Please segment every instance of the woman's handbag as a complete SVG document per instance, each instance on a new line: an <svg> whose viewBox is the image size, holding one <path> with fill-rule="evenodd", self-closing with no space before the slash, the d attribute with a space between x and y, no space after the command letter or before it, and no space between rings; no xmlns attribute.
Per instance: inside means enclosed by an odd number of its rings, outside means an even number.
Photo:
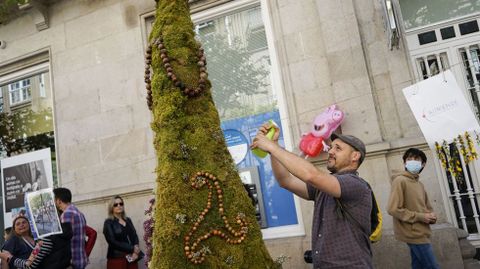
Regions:
<svg viewBox="0 0 480 269"><path fill-rule="evenodd" d="M133 259L131 254L129 254L125 256L128 262L130 263L137 262L142 259L143 259L145 255L141 250L138 254L138 258L134 260Z"/></svg>
<svg viewBox="0 0 480 269"><path fill-rule="evenodd" d="M139 254L138 252L138 257L136 261L138 261L144 258L145 254L144 255L143 251L140 250Z"/></svg>

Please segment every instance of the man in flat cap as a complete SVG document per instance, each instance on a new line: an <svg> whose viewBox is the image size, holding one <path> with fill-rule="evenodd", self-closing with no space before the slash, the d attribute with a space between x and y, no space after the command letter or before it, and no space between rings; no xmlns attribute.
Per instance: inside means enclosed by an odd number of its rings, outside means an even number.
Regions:
<svg viewBox="0 0 480 269"><path fill-rule="evenodd" d="M331 138L332 142L328 154L327 167L328 171L317 168L308 161L280 147L277 142L280 132L279 128L267 122L259 130L250 148L258 148L270 153L273 172L276 179L280 186L292 192L301 198L314 201L314 214L312 226L312 257L314 268L373 268L370 242L372 201L371 190L367 182L359 176L357 170L365 158L366 151L364 143L356 137L349 135L332 134ZM276 128L272 141L265 136L270 128ZM348 211L349 218L345 217L345 211Z"/></svg>

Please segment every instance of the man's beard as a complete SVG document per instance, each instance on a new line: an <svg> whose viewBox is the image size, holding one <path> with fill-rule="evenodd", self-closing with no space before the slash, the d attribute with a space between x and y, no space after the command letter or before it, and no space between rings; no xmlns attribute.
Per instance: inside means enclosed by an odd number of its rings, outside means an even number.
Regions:
<svg viewBox="0 0 480 269"><path fill-rule="evenodd" d="M335 166L335 163L332 163L334 164L330 166L329 164L330 160L336 161L334 160L336 159L330 158L332 159L328 158L330 159L327 162L327 171L328 169L331 173L335 173L337 170Z"/></svg>
<svg viewBox="0 0 480 269"><path fill-rule="evenodd" d="M327 170L328 170L332 173L336 173L337 171L338 170L334 167L328 167L327 165Z"/></svg>

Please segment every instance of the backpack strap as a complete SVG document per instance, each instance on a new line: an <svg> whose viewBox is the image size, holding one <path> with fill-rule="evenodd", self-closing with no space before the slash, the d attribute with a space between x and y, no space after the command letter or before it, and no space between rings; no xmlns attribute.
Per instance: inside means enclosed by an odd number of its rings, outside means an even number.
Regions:
<svg viewBox="0 0 480 269"><path fill-rule="evenodd" d="M341 198L335 198L336 206L335 210L337 215L338 216L348 221L353 224L366 234L369 239L372 231L366 233L362 226L353 216L347 209L347 207L342 203ZM376 208L376 201L373 192L369 183L362 179L362 180L367 186L371 193L372 201L372 209L370 214L370 218L373 219L377 219L375 218L377 217L373 218L375 213L373 209Z"/></svg>
<svg viewBox="0 0 480 269"><path fill-rule="evenodd" d="M351 223L367 235L368 238L370 236L370 234L366 232L362 226L351 214L347 209L346 207L339 198L335 198L336 206L336 212L337 216L341 217L342 219L346 219L347 221Z"/></svg>

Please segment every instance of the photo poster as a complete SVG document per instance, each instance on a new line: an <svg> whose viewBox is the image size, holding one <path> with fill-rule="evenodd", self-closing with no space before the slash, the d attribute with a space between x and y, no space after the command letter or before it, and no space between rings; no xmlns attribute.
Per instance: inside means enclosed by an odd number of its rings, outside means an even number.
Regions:
<svg viewBox="0 0 480 269"><path fill-rule="evenodd" d="M18 214L25 214L25 193L47 188L53 188L53 181L51 155L50 148L44 149L15 156L3 159L0 162L1 167L3 202L4 226L6 228L12 226L12 221Z"/></svg>
<svg viewBox="0 0 480 269"><path fill-rule="evenodd" d="M53 189L52 188L48 188L33 192L28 192L26 195L26 207L28 210L28 214L30 217L31 224L33 224L33 228L32 233L36 235L39 239L53 234L61 234L62 230L58 213L55 204Z"/></svg>
<svg viewBox="0 0 480 269"><path fill-rule="evenodd" d="M441 143L444 139L447 143L451 143L453 139L468 132L473 136L475 131L480 131L480 128L477 120L461 89L457 83L452 72L448 70L430 78L417 83L402 90L426 140L431 148L435 148L435 142Z"/></svg>
<svg viewBox="0 0 480 269"><path fill-rule="evenodd" d="M30 212L29 206L27 200L27 195L24 195L24 201L25 209L27 217L30 221L29 222L30 226L30 230L32 234L32 238L33 236L34 240L36 240L38 239L38 235L35 229L34 223L30 220L33 220L33 218Z"/></svg>

